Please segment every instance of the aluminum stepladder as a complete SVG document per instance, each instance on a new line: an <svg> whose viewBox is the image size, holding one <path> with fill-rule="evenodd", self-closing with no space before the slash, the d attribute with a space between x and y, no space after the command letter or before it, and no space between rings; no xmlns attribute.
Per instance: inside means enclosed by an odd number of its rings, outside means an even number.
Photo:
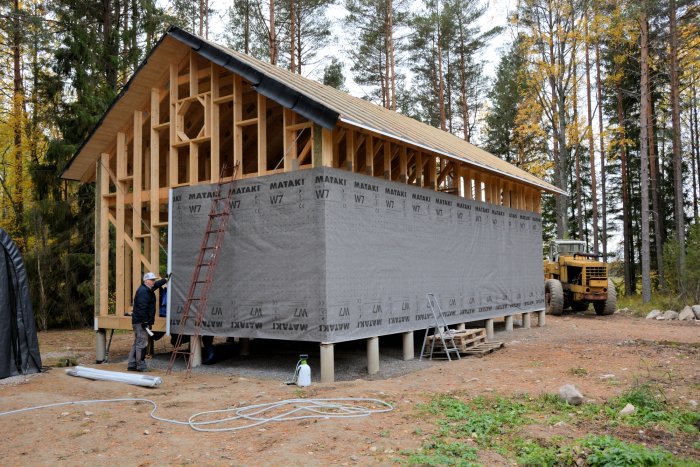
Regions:
<svg viewBox="0 0 700 467"><path fill-rule="evenodd" d="M223 177L227 168L225 164L222 168L217 186L213 196L207 224L205 229L196 264L193 271L189 289L184 305L179 328L183 330L194 308L194 332L190 339L187 350L181 349L183 342L183 331L178 335L168 366L167 374L171 373L178 355L184 356L186 363L186 375L190 377L194 355L195 345L199 345L201 334L201 326L207 306L208 298L221 247L224 239L230 216L231 206L231 201L234 191L233 184L240 164L236 163L233 169L233 173L226 194L222 196Z"/></svg>
<svg viewBox="0 0 700 467"><path fill-rule="evenodd" d="M425 334L420 356L419 361L425 356L432 360L436 341L439 337L448 360L452 361L451 353L456 354L457 360L462 359L459 350L456 346L451 332L449 329L439 304L433 293L428 293L427 296L428 305L432 312L436 326L426 328ZM425 353L430 329L434 329L431 340L429 352Z"/></svg>

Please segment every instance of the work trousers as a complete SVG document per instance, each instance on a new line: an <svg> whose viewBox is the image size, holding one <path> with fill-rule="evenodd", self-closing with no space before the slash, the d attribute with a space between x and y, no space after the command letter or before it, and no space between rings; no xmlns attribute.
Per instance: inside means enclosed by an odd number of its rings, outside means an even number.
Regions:
<svg viewBox="0 0 700 467"><path fill-rule="evenodd" d="M129 368L135 368L138 370L143 370L147 369L147 365L145 359L148 343L148 334L140 323L132 325L134 333L134 341L131 350L129 354L128 365Z"/></svg>

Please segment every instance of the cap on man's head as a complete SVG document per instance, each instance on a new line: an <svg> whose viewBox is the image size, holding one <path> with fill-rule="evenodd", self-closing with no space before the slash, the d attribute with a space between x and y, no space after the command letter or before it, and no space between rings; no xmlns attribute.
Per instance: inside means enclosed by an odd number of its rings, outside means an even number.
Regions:
<svg viewBox="0 0 700 467"><path fill-rule="evenodd" d="M158 277L152 272L147 272L143 277L143 281L150 280L154 280Z"/></svg>

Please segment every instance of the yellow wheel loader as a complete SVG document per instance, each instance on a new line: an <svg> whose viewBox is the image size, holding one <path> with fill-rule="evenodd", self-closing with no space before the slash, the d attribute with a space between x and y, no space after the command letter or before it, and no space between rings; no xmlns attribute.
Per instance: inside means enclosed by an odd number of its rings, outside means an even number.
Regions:
<svg viewBox="0 0 700 467"><path fill-rule="evenodd" d="M544 262L545 294L546 314L559 315L570 306L573 311L586 311L591 302L597 315L612 315L616 309L616 293L614 285L608 277L608 264L596 259L599 255L587 253L584 241L570 240L555 240L550 243L549 256Z"/></svg>

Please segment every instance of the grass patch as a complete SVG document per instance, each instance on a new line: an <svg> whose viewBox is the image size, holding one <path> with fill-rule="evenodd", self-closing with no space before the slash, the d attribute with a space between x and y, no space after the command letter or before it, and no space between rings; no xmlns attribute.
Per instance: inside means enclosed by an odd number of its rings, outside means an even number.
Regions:
<svg viewBox="0 0 700 467"><path fill-rule="evenodd" d="M661 466L685 466L698 465L691 461L678 458L666 450L660 449L651 449L645 446L624 442L609 436L591 436L583 439L580 444L585 450L587 454L585 459L587 464L592 467L604 467L611 466L628 467L646 466L650 467Z"/></svg>
<svg viewBox="0 0 700 467"><path fill-rule="evenodd" d="M606 412L610 419L617 420L629 425L643 427L659 425L672 433L680 431L691 434L698 433L697 424L700 420L700 414L696 412L670 407L662 392L649 385L640 385L632 388L608 403L606 407ZM621 416L617 413L628 403L635 406L635 412L626 416Z"/></svg>
<svg viewBox="0 0 700 467"><path fill-rule="evenodd" d="M643 303L641 295L626 296L618 292L617 301L617 309L628 308L633 315L641 317L645 316L651 311L655 309L663 311L671 309L678 311L682 310L687 304L679 300L677 296L667 295L662 294L657 291L652 296L651 302Z"/></svg>
<svg viewBox="0 0 700 467"><path fill-rule="evenodd" d="M584 368L580 367L575 367L577 368L573 368L569 369L569 373L575 376L579 376L583 377L588 375L588 371Z"/></svg>
<svg viewBox="0 0 700 467"><path fill-rule="evenodd" d="M604 404L569 405L554 394L545 394L535 397L525 395L508 398L500 397L479 397L469 400L451 395L436 395L430 403L419 406L423 414L429 414L439 428L436 434L418 450L403 452L404 462L413 465L476 465L479 450L487 450L498 453L519 465L534 466L582 465L599 466L700 466L697 462L682 459L665 450L625 442L610 436L589 436L573 439L570 434L587 427L593 432L620 425L639 427L653 426L671 433L681 431L692 435L698 432L696 425L700 419L700 414L670 407L663 394L648 385L638 385ZM553 425L560 421L566 422L564 436L555 435L541 440L531 439L523 425ZM623 417L617 412L628 403L635 405L636 413Z"/></svg>
<svg viewBox="0 0 700 467"><path fill-rule="evenodd" d="M452 466L469 467L478 465L477 448L458 441L447 441L436 437L432 440L424 444L422 448L415 452L409 452L405 463L412 465L440 466L447 465Z"/></svg>

